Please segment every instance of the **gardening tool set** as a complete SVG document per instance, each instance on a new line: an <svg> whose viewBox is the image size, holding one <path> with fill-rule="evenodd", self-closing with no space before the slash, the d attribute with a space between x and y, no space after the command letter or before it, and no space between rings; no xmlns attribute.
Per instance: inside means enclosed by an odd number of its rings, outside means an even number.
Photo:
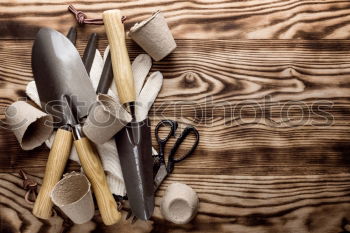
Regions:
<svg viewBox="0 0 350 233"><path fill-rule="evenodd" d="M82 58L75 47L77 31L72 27L66 36L55 30L48 28L41 28L37 34L32 49L32 67L34 80L28 84L26 92L42 111L23 101L12 104L6 111L7 121L24 149L33 149L44 142L50 148L43 181L33 207L33 215L47 220L52 214L52 208L55 203L73 222L79 224L89 221L94 215L93 193L103 222L107 225L116 224L122 217L117 203L124 199L128 200L131 213L138 219L147 220L152 216L155 206L154 194L164 179L173 171L175 163L182 161L194 152L199 142L199 134L195 127L188 126L177 136L178 122L170 120L163 120L155 127L155 136L158 143L159 153L152 146L152 137L150 123L147 114L162 87L163 75L159 72L148 74L152 64L152 58L157 61L161 60L177 47L162 13L158 11L148 19L136 25L130 31L128 35L150 55L140 54L131 65L126 45L124 25L124 18L119 10L110 10L103 12L102 19L86 19L86 16L70 5L70 10L75 14L79 23L104 24L109 44L102 57L96 46L98 38L96 34L91 34ZM177 199L177 192L172 191L164 202L163 211L165 218L178 224L186 223L192 219L198 207L197 195L188 193L194 203L188 218L182 221L173 221L169 216L170 206L176 206ZM63 174L68 158L79 162L83 170L79 173ZM184 140L194 141L192 147L182 156L177 157L177 151ZM171 136L178 137L169 153L167 165L165 161L165 146ZM166 131L166 137L160 137L160 131ZM181 195L187 195L185 191L191 188L184 187ZM25 109L27 114L17 109ZM188 139L191 134L195 139Z"/></svg>

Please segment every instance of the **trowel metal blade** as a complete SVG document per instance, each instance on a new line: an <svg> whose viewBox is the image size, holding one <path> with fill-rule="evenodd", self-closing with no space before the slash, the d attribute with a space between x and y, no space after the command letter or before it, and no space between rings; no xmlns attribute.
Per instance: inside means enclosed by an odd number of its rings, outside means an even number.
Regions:
<svg viewBox="0 0 350 233"><path fill-rule="evenodd" d="M41 103L45 111L53 115L55 119L55 126L58 127L67 124L71 124L72 120L67 113L67 100L69 100L69 104L74 115L77 121L87 116L90 107L96 100L96 95L83 63L77 50L71 42L62 34L52 29L46 28L42 28L37 34L32 51L32 66L34 77L37 87Z"/></svg>
<svg viewBox="0 0 350 233"><path fill-rule="evenodd" d="M150 128L148 123L148 119L144 120L145 121L137 122L134 120L125 127L114 137L117 145L119 157L124 178L129 202L132 211L135 216L140 219L145 220L149 219L152 216L154 208L154 198L153 175L153 164L151 140Z"/></svg>

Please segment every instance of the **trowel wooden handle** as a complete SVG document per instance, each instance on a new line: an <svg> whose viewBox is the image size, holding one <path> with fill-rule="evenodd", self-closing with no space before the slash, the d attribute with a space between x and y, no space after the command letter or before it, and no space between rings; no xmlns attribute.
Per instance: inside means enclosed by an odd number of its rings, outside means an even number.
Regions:
<svg viewBox="0 0 350 233"><path fill-rule="evenodd" d="M121 14L120 10L110 10L103 12L103 19L108 40L110 47L110 51L112 63L114 78L118 93L121 104L132 102L136 100L134 84L133 76L125 41L125 35L124 26L121 20Z"/></svg>
<svg viewBox="0 0 350 233"><path fill-rule="evenodd" d="M33 210L34 215L39 218L46 219L50 218L53 204L50 197L50 194L54 186L61 178L68 159L70 154L71 149L73 140L72 133L69 131L62 129L58 129L50 152L48 158L45 171L43 182L38 195L35 202Z"/></svg>
<svg viewBox="0 0 350 233"><path fill-rule="evenodd" d="M97 201L98 206L103 222L107 225L111 225L116 223L120 220L121 216L120 212L117 209L117 205L108 186L107 181L101 162L97 153L87 138L82 138L73 142L75 146L82 166L84 171L90 182Z"/></svg>

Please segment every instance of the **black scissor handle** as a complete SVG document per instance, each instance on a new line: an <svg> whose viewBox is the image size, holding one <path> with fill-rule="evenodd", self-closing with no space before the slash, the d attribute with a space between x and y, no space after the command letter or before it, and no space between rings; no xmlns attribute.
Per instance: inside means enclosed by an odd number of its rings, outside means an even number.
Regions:
<svg viewBox="0 0 350 233"><path fill-rule="evenodd" d="M177 129L178 125L176 121L170 120L161 120L157 125L155 129L155 135L158 142L160 145L160 143L164 144L168 141L171 136L175 136L175 133ZM160 138L159 135L159 129L165 127L169 127L170 125L170 130L168 134L165 138Z"/></svg>
<svg viewBox="0 0 350 233"><path fill-rule="evenodd" d="M183 160L187 157L193 153L197 146L199 142L199 133L195 127L193 126L187 126L183 131L179 138L177 139L173 148L171 150L168 159L167 169L168 173L172 173L175 163L179 162ZM190 133L193 133L194 134L196 138L194 143L191 149L184 155L178 158L175 158L176 151L177 151L179 147L186 138Z"/></svg>
<svg viewBox="0 0 350 233"><path fill-rule="evenodd" d="M160 163L165 163L164 156L164 152L166 143L169 139L171 136L175 136L175 133L178 126L177 122L172 120L161 120L157 125L155 129L155 136L159 146L159 150L158 157L160 161ZM170 130L168 134L165 138L160 138L159 135L159 129L163 127L170 127Z"/></svg>

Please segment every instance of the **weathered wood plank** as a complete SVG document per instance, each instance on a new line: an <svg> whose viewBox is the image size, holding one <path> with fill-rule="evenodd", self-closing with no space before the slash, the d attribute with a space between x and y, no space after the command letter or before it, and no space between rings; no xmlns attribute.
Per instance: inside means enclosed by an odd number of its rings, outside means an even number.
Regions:
<svg viewBox="0 0 350 233"><path fill-rule="evenodd" d="M153 70L160 70L165 78L163 88L150 114L153 129L159 119L169 118L179 120L181 129L185 124L194 124L200 131L201 141L194 155L179 164L161 187L156 196L156 210L150 222L137 221L133 226L128 220L111 227L104 226L97 212L92 222L79 226L73 224L60 214L45 222L31 215L32 206L24 202L21 181L16 174L0 173L0 232L195 232L210 232L309 233L350 232L350 161L349 157L350 145L350 60L349 56L350 46L350 2L346 0L247 0L243 1L215 0L178 1L168 0L156 2L150 0L122 1L68 1L27 0L19 2L5 0L0 2L0 121L4 118L3 109L14 101L25 96L25 85L32 79L30 59L32 40L40 27L49 26L66 33L69 27L76 24L72 15L66 11L68 4L74 4L77 8L86 12L89 17L99 17L103 10L120 7L128 18L125 28L129 28L136 22L144 19L158 8L164 13L178 44L178 49L167 58L154 64ZM160 214L159 205L166 186L173 182L189 183L198 193L201 201L199 216L188 225L174 225L164 220ZM35 177L40 183L49 151L43 146L31 151L22 151L13 134L0 127L0 172L17 172L20 167L31 173L36 172ZM78 28L78 50L82 51L89 33L97 31L102 38L98 45L102 50L107 44L103 26L87 26ZM128 40L128 49L132 59L143 50ZM77 163L70 162L66 171L79 170ZM186 142L181 152L191 145ZM318 39L342 39L338 40L322 40ZM308 41L295 39L313 39Z"/></svg>
<svg viewBox="0 0 350 233"><path fill-rule="evenodd" d="M178 49L165 60L155 63L152 69L161 71L165 78L163 88L150 113L153 128L159 119L169 118L179 120L181 128L184 124L193 124L200 130L201 141L196 153L178 166L178 173L202 174L205 166L205 174L247 175L318 174L350 172L350 161L348 157L350 132L349 120L350 116L350 80L349 76L350 66L350 40L307 41L291 40L284 41L274 40L221 41L217 40L178 40ZM1 94L0 103L2 108L0 115L3 119L3 109L18 98L25 96L24 91L26 83L32 79L30 63L31 40L3 40L0 46L0 86ZM9 131L0 130L1 171L13 171L24 166L35 171L42 171L45 165L48 151L43 147L32 152L22 152L13 136ZM128 43L131 59L142 51L130 41ZM86 41L78 41L78 48L81 53ZM101 40L99 44L100 48L106 47L106 40ZM191 146L186 143L185 148Z"/></svg>
<svg viewBox="0 0 350 233"><path fill-rule="evenodd" d="M25 191L21 188L22 180L16 175L1 173L0 178L0 211L2 222L0 226L0 231L13 232L26 229L32 233L39 232L59 232L64 228L66 232L110 232L114 231L123 232L169 232L256 232L267 233L290 232L315 232L319 233L342 232L348 227L350 217L348 209L350 205L350 176L346 174L309 176L232 176L184 175L174 174L170 176L160 188L156 196L156 208L153 218L148 222L138 221L131 226L130 221L124 221L120 224L108 227L103 226L97 211L92 222L81 225L72 225L70 221L61 215L57 215L46 221L35 218L31 213L32 205L26 203L23 199ZM174 225L164 220L161 215L159 207L166 186L174 182L181 182L186 183L195 189L200 199L200 207L198 215L190 224L182 225ZM40 182L41 173L36 179Z"/></svg>
<svg viewBox="0 0 350 233"><path fill-rule="evenodd" d="M9 0L5 0L0 3L0 38L33 38L39 27L49 26L62 31L67 31L69 27L76 24L73 16L66 11L69 4L74 4L78 9L87 13L89 17L100 17L104 10L116 8L121 9L128 18L125 28L130 28L133 24L146 18L153 12L159 9L164 13L175 37L179 39L323 39L349 39L350 21L350 3L346 0L325 0L321 1L313 0L269 0L263 1L255 0L237 1L223 0L209 1L205 0L189 1L179 1L169 0L155 2L151 0L123 1L107 1L103 0L73 1L60 0L54 2L46 0L26 0L19 3ZM88 26L81 32L85 35L93 31L103 34L104 30L103 26Z"/></svg>

